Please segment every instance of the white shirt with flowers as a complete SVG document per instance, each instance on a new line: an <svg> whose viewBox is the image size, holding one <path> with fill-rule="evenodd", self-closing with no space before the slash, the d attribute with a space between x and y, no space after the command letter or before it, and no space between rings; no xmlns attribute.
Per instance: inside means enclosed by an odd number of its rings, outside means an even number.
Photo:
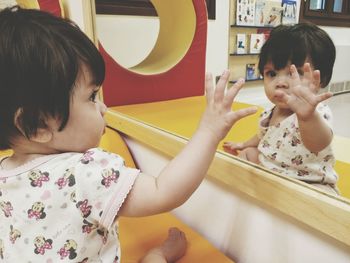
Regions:
<svg viewBox="0 0 350 263"><path fill-rule="evenodd" d="M303 144L299 130L298 122L296 114L291 115L276 125L270 126L269 123L274 108L262 112L259 123L260 129L258 136L260 141L258 146L260 163L265 167L272 170L293 178L298 179L309 183L327 185L336 190L336 184L338 177L333 167L335 163L334 155L330 145L321 151L317 153L310 152ZM331 127L332 114L328 106L324 104L319 104L316 110L322 117L329 127Z"/></svg>
<svg viewBox="0 0 350 263"><path fill-rule="evenodd" d="M66 153L41 157L27 164L12 170L0 170L0 262L43 262L47 263L68 262L120 262L120 250L116 217L140 170L125 167L123 159L117 155L95 148L83 153Z"/></svg>

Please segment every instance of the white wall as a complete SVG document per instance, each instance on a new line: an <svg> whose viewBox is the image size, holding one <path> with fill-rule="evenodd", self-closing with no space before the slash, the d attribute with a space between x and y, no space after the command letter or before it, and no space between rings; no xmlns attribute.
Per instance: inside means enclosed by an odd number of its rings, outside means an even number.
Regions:
<svg viewBox="0 0 350 263"><path fill-rule="evenodd" d="M216 0L216 20L209 20L208 25L208 30L206 60L206 70L213 73L213 75L221 75L222 71L228 67L228 56L229 52L228 48L229 18L229 0Z"/></svg>
<svg viewBox="0 0 350 263"><path fill-rule="evenodd" d="M105 15L98 15L96 20L98 37L106 50L120 64L127 68L134 66L140 62L149 54L156 42L159 30L159 19L155 17L116 16Z"/></svg>
<svg viewBox="0 0 350 263"><path fill-rule="evenodd" d="M336 59L333 76L331 82L337 82L350 80L350 71L349 67L350 55L350 28L342 27L320 27L323 29L329 34L333 41L336 47L337 52Z"/></svg>
<svg viewBox="0 0 350 263"><path fill-rule="evenodd" d="M1 9L5 8L9 6L16 5L16 1L14 0L0 0L0 9Z"/></svg>

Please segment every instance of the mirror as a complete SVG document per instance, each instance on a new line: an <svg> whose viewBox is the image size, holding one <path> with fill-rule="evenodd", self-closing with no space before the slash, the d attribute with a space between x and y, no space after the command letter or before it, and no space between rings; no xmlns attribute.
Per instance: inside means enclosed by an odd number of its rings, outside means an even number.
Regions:
<svg viewBox="0 0 350 263"><path fill-rule="evenodd" d="M159 21L158 17L137 17L123 16L97 15L97 31L100 40L106 49L109 49L114 58L128 69L128 65L120 58L122 55L124 60L140 62L149 53L157 39L157 34L159 30ZM341 120L339 116L344 116L347 111L346 94L335 96L328 101L332 103L332 110L338 112L334 114L335 120L334 124L335 134L344 137L350 137L350 133L347 133L345 122ZM145 122L152 122L152 125L160 125L160 128L170 130L181 136L189 137L194 130L200 114L201 109L200 106L197 110L191 109L192 113L190 118L193 123L186 124L188 130L184 133L178 130L169 123L164 126L156 120L149 119L145 112L140 112L141 115L133 116ZM270 104L263 92L263 88L261 86L258 90L254 89L252 93L249 92L250 89L243 89L239 95L237 101L249 104L254 104L265 108ZM249 121L244 120L236 127L231 131L229 137L236 141L245 140L255 133L252 129L257 129L257 115ZM159 109L155 106L154 110L166 114L173 114L178 107L176 104L172 105L169 101L169 105L163 104L164 108ZM118 49L113 40L115 35L122 35L121 39L118 43ZM132 107L121 107L120 110L127 114L131 109ZM260 100L259 103L256 103L257 96ZM236 131L239 128L246 131ZM122 30L126 27L130 28L127 30ZM142 23L142 27L138 26ZM338 74L334 71L334 75ZM338 110L334 108L338 106ZM147 36L144 35L147 31ZM343 107L340 110L339 106ZM339 100L343 101L341 104Z"/></svg>
<svg viewBox="0 0 350 263"><path fill-rule="evenodd" d="M113 109L114 112L107 115L107 120L129 136L134 136L146 144L151 144L167 154L173 156L186 139L190 137L197 125L200 115L204 108L204 98L196 98L192 101L190 97L189 100L184 99L183 104L178 104L174 101L169 101L147 105L148 108L146 112L144 105L137 105L119 106ZM293 182L298 190L302 191L306 196L316 196L320 198L320 204L325 204L332 206L336 209L340 207L348 209L350 200L328 194L319 189L315 189L310 185L296 181L284 178L286 182ZM283 176L267 171L263 168L247 162L238 159L219 150L218 156L228 162L239 167L243 166L245 170L239 171L243 174L252 172L256 175L264 174L271 179L275 177L282 178ZM236 133L241 135L240 139L249 138L255 131L249 128L252 123L257 123L258 116L254 116L249 120L244 120L231 131L237 138ZM109 27L109 22L105 23L107 16L103 15L97 15L97 33L101 42L105 45L103 34L115 36L119 34L113 28ZM160 137L170 137L168 144L175 144L175 149L164 150L160 144L153 136L148 134L150 131ZM122 18L114 15L114 17L107 17L116 23L122 19L137 20L140 26L149 21L149 18L137 17L132 17ZM147 41L154 42L152 36L151 39L144 38L140 47L153 45ZM317 201L308 203L315 206L310 208L315 214L319 214ZM226 174L216 178L222 181L232 181L232 179L226 178L230 175ZM279 205L280 209L288 214L292 213L285 207ZM185 128L182 132L178 130L178 123L182 123ZM166 116L164 122L159 122L159 115ZM257 193L252 193L252 195L257 195L268 202L264 196ZM287 188L291 190L290 194L293 195L292 189L296 190L288 184ZM241 191L250 192L249 188L244 189ZM157 24L156 17L151 23ZM243 103L234 107L244 107ZM302 206L302 197L298 205ZM120 54L127 51L119 50ZM240 127L244 132L237 131ZM299 219L303 221L302 216L299 215ZM136 132L135 129L141 129L141 131ZM167 135L162 134L165 129ZM339 215L331 214L335 218ZM181 113L174 118L180 111ZM176 138L172 138L174 134ZM145 123L148 128L145 128Z"/></svg>

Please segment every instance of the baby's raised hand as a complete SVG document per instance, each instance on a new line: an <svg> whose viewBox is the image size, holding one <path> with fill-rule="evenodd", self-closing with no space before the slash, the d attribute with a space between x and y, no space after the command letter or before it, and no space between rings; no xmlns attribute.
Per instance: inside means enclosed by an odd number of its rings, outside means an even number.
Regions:
<svg viewBox="0 0 350 263"><path fill-rule="evenodd" d="M205 85L206 91L207 104L206 109L202 117L199 127L199 131L203 131L211 133L211 134L217 143L224 138L235 122L242 118L255 113L258 109L256 107L252 107L243 109L236 111L232 111L232 104L235 97L240 89L244 85L244 80L240 80L233 85L225 94L225 88L229 78L229 71L225 70L214 89L213 78L211 74L206 75Z"/></svg>
<svg viewBox="0 0 350 263"><path fill-rule="evenodd" d="M321 102L331 97L332 93L328 92L321 94L317 94L320 87L320 74L319 70L313 71L309 63L305 63L303 68L304 70L304 75L301 79L295 65L291 65L290 69L291 75L291 80L289 88L289 93L282 91L276 91L276 95L285 102L296 115L302 120L306 120L310 118L315 112L316 106Z"/></svg>

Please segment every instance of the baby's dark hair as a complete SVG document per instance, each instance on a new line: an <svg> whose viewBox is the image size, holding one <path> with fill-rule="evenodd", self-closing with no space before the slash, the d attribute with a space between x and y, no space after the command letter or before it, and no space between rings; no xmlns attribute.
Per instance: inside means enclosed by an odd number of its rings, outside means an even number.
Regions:
<svg viewBox="0 0 350 263"><path fill-rule="evenodd" d="M105 67L103 59L95 45L73 22L39 10L25 9L16 6L0 11L0 95L1 100L0 107L0 149L6 149L11 148L11 140L22 132L28 138L36 134L38 129L47 127L46 118L53 117L60 121L60 131L64 128L68 120L70 108L71 95L78 75L84 64L89 69L94 82L98 87L102 84L105 74ZM15 118L21 128L19 132L15 124Z"/></svg>
<svg viewBox="0 0 350 263"><path fill-rule="evenodd" d="M321 86L326 87L331 79L336 53L335 47L333 42L326 32L315 25L308 23L301 23L292 26L282 25L278 26L272 30L269 38L262 47L259 60L259 70L262 75L263 73L264 67L267 63L271 62L277 70L284 68L289 61L298 67L302 66L307 58L313 66L320 71L321 79Z"/></svg>

